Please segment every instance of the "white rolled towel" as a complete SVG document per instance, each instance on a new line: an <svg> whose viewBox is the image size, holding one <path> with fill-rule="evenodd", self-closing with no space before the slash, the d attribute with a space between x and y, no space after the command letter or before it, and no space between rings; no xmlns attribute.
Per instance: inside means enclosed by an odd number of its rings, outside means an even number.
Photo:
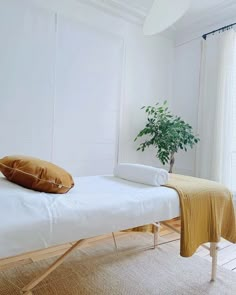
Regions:
<svg viewBox="0 0 236 295"><path fill-rule="evenodd" d="M139 164L121 163L116 166L114 170L114 176L127 180L135 182L154 186L158 186L166 184L168 182L169 176L168 172L164 169Z"/></svg>

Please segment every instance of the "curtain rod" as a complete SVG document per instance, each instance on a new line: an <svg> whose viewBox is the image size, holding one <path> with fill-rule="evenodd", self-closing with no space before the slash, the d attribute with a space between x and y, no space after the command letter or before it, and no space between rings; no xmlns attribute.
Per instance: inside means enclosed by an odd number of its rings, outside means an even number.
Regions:
<svg viewBox="0 0 236 295"><path fill-rule="evenodd" d="M216 30L214 30L203 35L202 36L203 39L206 40L207 36L215 33L219 31L223 31L228 29L234 26L235 24L236 26L236 23L232 23L232 24L222 27Z"/></svg>

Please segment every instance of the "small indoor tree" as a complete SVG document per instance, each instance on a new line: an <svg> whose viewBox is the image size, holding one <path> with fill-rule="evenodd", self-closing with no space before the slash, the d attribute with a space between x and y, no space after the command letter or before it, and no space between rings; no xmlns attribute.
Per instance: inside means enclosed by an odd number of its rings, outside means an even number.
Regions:
<svg viewBox="0 0 236 295"><path fill-rule="evenodd" d="M174 115L168 110L167 101L166 101L160 106L158 102L155 106L145 106L140 109L144 109L147 115L147 121L145 127L140 131L135 139L135 141L140 137L145 136L145 141L140 144L137 150L141 150L143 152L147 147L154 146L157 150L156 156L161 162L164 166L166 163L170 163L169 173L172 173L175 160L174 156L178 151L179 149L187 151L188 147L193 147L199 140L199 138L193 135L193 131L191 126L179 117Z"/></svg>

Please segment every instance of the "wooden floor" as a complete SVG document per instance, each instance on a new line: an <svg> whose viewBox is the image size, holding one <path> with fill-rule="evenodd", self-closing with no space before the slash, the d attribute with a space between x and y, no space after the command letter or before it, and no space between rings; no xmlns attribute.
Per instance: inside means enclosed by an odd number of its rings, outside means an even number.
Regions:
<svg viewBox="0 0 236 295"><path fill-rule="evenodd" d="M45 259L63 254L66 250L70 248L73 243L66 243L68 244L58 246L43 250L29 253L14 257L4 259L0 260L0 271L11 268L21 265L29 264L40 260ZM225 268L236 272L236 245L226 241L222 240L219 244L218 260L218 264ZM172 243L174 246L179 248L179 243L180 235L164 225L162 225L160 234L159 243ZM203 247L199 247L195 255L202 257L207 260L211 261L211 257L209 255L209 251ZM88 243L92 243L96 244L97 240L102 240L111 239L113 235L108 235L104 236L98 237L88 240ZM175 228L175 229L180 230L180 220L175 219L168 222L168 224ZM120 232L122 233L115 233L116 236L126 235L127 233Z"/></svg>

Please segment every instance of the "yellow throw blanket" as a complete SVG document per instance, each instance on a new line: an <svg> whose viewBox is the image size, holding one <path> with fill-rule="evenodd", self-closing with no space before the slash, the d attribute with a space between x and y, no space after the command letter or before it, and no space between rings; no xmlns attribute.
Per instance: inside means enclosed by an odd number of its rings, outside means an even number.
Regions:
<svg viewBox="0 0 236 295"><path fill-rule="evenodd" d="M203 179L193 177L174 174L170 174L170 178L167 187L175 189L179 194L181 209L181 241L180 252L181 256L186 257L192 256L200 245L209 242L219 242L221 237L222 237L231 242L236 243L236 225L234 208L232 199L232 195L228 189L219 183ZM153 225L148 225L132 229L132 231L153 231Z"/></svg>
<svg viewBox="0 0 236 295"><path fill-rule="evenodd" d="M232 195L228 189L219 183L203 179L180 175L172 174L171 173L169 183L165 186L175 189L179 194L181 209L181 247L180 252L181 256L188 257L194 254L198 247L204 243L209 242L219 242L221 237L222 237L231 242L236 243L236 227L234 207L232 199Z"/></svg>

